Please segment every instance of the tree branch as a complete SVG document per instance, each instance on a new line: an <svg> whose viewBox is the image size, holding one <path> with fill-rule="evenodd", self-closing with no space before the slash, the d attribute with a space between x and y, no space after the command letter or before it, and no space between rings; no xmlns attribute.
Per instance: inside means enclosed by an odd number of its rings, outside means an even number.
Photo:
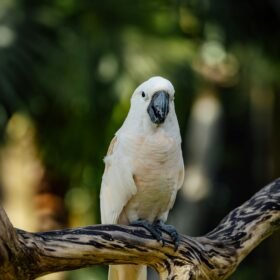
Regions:
<svg viewBox="0 0 280 280"><path fill-rule="evenodd" d="M214 230L202 237L191 237L180 235L181 241L178 249L176 252L168 235L164 235L165 241L164 246L153 238L146 230L141 227L114 225L98 225L79 228L38 233L30 233L20 230L14 230L3 209L0 209L0 279L11 280L30 280L42 275L58 271L70 270L98 264L145 264L154 268L159 272L161 279L226 279L236 268L241 261L264 239L280 228L280 178L261 190L245 203L228 214Z"/></svg>

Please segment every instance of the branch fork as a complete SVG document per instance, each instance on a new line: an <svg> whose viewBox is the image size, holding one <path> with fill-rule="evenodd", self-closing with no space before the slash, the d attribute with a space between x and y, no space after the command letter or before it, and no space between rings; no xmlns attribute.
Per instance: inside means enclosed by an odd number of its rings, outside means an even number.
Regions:
<svg viewBox="0 0 280 280"><path fill-rule="evenodd" d="M59 271L70 270L100 264L144 264L157 270L161 279L208 280L225 279L234 272L241 261L262 241L280 228L280 180L279 178L262 189L246 202L229 213L214 230L201 237L192 237L181 235L178 250L174 250L174 245L169 235L163 234L165 241L164 247L144 228L140 226L106 225L99 225L70 229L36 233L31 233L13 228L4 210L0 207L0 280L30 280L43 275Z"/></svg>

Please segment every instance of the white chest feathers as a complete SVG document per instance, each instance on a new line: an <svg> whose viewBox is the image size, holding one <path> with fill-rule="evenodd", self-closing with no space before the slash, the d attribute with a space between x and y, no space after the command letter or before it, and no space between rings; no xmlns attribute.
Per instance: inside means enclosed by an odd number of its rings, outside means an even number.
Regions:
<svg viewBox="0 0 280 280"><path fill-rule="evenodd" d="M137 189L137 191L131 198L126 205L120 218L125 222L131 222L138 219L145 219L151 222L157 219L167 220L168 212L173 205L178 189L181 187L184 174L183 162L180 143L178 140L166 134L161 129L158 132L148 136L143 137L139 136L137 138L126 136L123 142L125 146L124 153L129 159L129 163Z"/></svg>

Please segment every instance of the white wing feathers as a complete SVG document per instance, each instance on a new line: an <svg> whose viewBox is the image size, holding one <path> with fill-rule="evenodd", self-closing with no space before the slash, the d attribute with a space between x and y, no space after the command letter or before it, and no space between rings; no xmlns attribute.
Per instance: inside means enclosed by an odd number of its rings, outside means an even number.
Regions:
<svg viewBox="0 0 280 280"><path fill-rule="evenodd" d="M117 223L119 217L124 207L127 203L130 198L137 192L137 188L133 179L133 174L128 159L124 155L123 146L118 142L118 138L116 135L112 140L109 147L107 155L104 160L105 164L105 169L102 180L101 192L100 196L101 218L103 224L113 224Z"/></svg>

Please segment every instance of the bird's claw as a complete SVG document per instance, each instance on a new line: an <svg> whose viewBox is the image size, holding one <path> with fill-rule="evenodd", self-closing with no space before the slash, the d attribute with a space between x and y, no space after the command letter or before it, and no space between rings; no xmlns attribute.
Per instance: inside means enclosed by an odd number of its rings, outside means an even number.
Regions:
<svg viewBox="0 0 280 280"><path fill-rule="evenodd" d="M165 243L162 237L162 233L160 229L156 226L155 225L154 223L152 224L145 220L141 219L138 220L133 222L129 225L136 226L141 226L143 227L151 233L151 234L157 241L162 243L162 245L163 247Z"/></svg>
<svg viewBox="0 0 280 280"><path fill-rule="evenodd" d="M154 222L155 227L156 227L161 231L167 233L171 238L173 242L175 247L175 251L177 251L179 244L180 238L178 233L174 226L165 224L162 220L158 220Z"/></svg>
<svg viewBox="0 0 280 280"><path fill-rule="evenodd" d="M131 223L132 226L141 226L143 227L150 232L153 237L164 246L165 245L165 241L162 236L162 232L168 234L171 238L173 242L175 247L175 251L177 251L179 244L180 239L177 230L172 225L168 225L163 222L162 220L158 220L153 223L152 224L145 220L140 219Z"/></svg>

